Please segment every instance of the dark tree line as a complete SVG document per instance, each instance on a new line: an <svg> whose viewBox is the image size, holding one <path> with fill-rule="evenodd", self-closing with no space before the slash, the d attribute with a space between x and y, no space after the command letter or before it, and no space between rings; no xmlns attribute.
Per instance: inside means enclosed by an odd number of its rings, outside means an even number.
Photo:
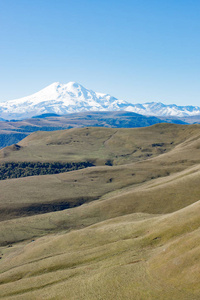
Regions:
<svg viewBox="0 0 200 300"><path fill-rule="evenodd" d="M81 169L88 167L95 166L90 162L85 161L87 162L74 162L70 163L52 162L44 162L46 163L38 162L8 162L0 164L0 180L3 180L11 178L18 178L23 177L40 175L55 174Z"/></svg>

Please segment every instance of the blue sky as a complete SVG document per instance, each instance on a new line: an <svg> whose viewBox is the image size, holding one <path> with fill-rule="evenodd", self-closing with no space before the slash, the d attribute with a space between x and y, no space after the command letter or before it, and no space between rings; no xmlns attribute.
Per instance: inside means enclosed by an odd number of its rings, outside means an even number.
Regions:
<svg viewBox="0 0 200 300"><path fill-rule="evenodd" d="M94 91L109 93L115 97L135 103L139 103L155 101L169 104L174 103L180 105L200 105L200 1L170 0L134 0L130 1L78 0L74 1L60 0L0 0L0 101L23 97L33 93L56 81L63 83L70 81L75 81Z"/></svg>

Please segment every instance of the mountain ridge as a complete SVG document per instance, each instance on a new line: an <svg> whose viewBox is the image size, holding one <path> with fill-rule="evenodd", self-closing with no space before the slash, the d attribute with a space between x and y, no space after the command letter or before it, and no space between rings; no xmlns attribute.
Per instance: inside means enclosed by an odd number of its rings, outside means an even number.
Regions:
<svg viewBox="0 0 200 300"><path fill-rule="evenodd" d="M174 117L193 116L200 115L200 107L196 106L178 106L175 104L166 105L160 102L149 102L141 104L135 104L122 100L120 100L108 94L95 92L93 90L87 89L80 84L75 82L69 82L66 84L55 82L39 91L29 96L3 102L0 103L0 118L9 120L16 119L16 120L30 118L37 115L51 113L55 113L60 115L79 112L88 111L126 111L133 112L144 115L155 116L176 116Z"/></svg>

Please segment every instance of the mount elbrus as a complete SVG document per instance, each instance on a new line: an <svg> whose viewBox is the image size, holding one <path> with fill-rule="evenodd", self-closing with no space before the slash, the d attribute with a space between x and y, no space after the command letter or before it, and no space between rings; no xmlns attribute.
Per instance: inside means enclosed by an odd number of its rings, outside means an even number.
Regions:
<svg viewBox="0 0 200 300"><path fill-rule="evenodd" d="M46 113L55 113L61 115L71 113L86 111L118 111L120 110L138 113L143 115L164 116L173 116L178 117L200 115L200 107L194 106L178 106L174 104L170 105L166 105L154 102L142 104L135 104L122 100L120 100L108 94L99 93L85 88L81 85L74 82L70 82L66 84L62 84L58 82L55 82L40 91L29 96L0 103L0 118L9 120L14 119L24 119L39 115Z"/></svg>

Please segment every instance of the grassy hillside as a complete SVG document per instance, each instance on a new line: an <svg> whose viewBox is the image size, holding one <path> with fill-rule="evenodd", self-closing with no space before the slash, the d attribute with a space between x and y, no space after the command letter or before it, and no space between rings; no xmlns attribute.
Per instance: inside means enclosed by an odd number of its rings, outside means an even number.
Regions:
<svg viewBox="0 0 200 300"><path fill-rule="evenodd" d="M0 246L46 234L49 232L58 232L61 230L68 230L80 228L108 219L133 213L138 213L142 212L152 214L161 214L176 211L199 200L200 189L199 180L199 165L198 168L188 170L162 178L159 178L142 183L133 184L122 179L127 177L127 171L119 172L122 176L115 179L111 183L109 182L110 174L106 172L105 167L98 173L94 171L86 170L75 171L70 173L46 176L31 177L1 181L0 184L1 191L3 191L0 204L0 217L2 221L0 224ZM27 224L24 229L24 222ZM69 207L71 209L62 210Z"/></svg>
<svg viewBox="0 0 200 300"><path fill-rule="evenodd" d="M168 215L155 217L142 214L131 214L99 223L87 228L57 235L50 235L25 244L17 245L10 248L2 248L3 258L1 262L0 287L1 295L8 299L132 299L199 299L200 294L198 276L200 270L199 251L199 215L200 202L197 203L182 210Z"/></svg>
<svg viewBox="0 0 200 300"><path fill-rule="evenodd" d="M157 156L170 150L187 140L189 144L192 137L194 141L199 139L199 125L192 125L188 126L182 125L162 124L158 124L153 126L144 128L121 129L105 128L81 128L52 132L37 132L33 133L17 144L21 147L10 146L0 150L0 162L13 161L38 161L42 162L57 161L64 162L92 160L97 164L101 165L110 162L115 165L123 164L137 161L141 161L148 158Z"/></svg>
<svg viewBox="0 0 200 300"><path fill-rule="evenodd" d="M15 121L17 120L5 121L0 121L0 128L1 132L0 139L0 148L10 145L14 143L17 143L26 136L33 132L38 131L51 131L67 129L71 128L84 127L100 127L123 128L129 128L150 126L154 124L165 122L179 124L187 124L181 120L173 118L167 119L163 117L162 120L158 118L153 116L149 117L138 114L132 112L118 111L113 112L86 112L70 114L65 115L61 116L54 114L43 114L30 119Z"/></svg>
<svg viewBox="0 0 200 300"><path fill-rule="evenodd" d="M92 161L96 166L65 173L10 179L0 181L0 297L4 299L92 299L175 299L192 299L196 300L200 298L200 287L198 279L200 268L199 254L200 172L200 125L185 126L181 125L158 124L151 127L134 129L86 128L46 133L42 132L33 133L15 146L6 147L0 151L0 163L20 162L49 163L55 161L62 163Z"/></svg>

